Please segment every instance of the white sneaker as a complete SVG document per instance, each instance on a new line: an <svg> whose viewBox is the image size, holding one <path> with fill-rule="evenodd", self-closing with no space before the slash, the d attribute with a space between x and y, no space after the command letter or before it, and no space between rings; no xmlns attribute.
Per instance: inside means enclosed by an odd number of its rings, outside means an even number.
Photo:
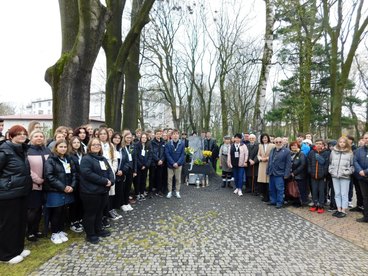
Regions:
<svg viewBox="0 0 368 276"><path fill-rule="evenodd" d="M30 255L31 251L26 249L25 249L20 253L20 257L21 256L24 258Z"/></svg>
<svg viewBox="0 0 368 276"><path fill-rule="evenodd" d="M238 191L238 196L243 196L243 194L241 190Z"/></svg>
<svg viewBox="0 0 368 276"><path fill-rule="evenodd" d="M181 197L179 192L176 192L176 198L180 199Z"/></svg>
<svg viewBox="0 0 368 276"><path fill-rule="evenodd" d="M69 241L68 240L67 235L68 234L62 231L61 231L58 233L60 238L62 241L63 242Z"/></svg>
<svg viewBox="0 0 368 276"><path fill-rule="evenodd" d="M233 193L236 194L237 194L239 190L240 189L236 188Z"/></svg>
<svg viewBox="0 0 368 276"><path fill-rule="evenodd" d="M128 211L130 211L134 210L132 206L129 204L127 205Z"/></svg>
<svg viewBox="0 0 368 276"><path fill-rule="evenodd" d="M348 203L348 207L351 208L353 208L353 204L350 200Z"/></svg>
<svg viewBox="0 0 368 276"><path fill-rule="evenodd" d="M128 205L122 205L121 208L124 212L128 212L129 210Z"/></svg>
<svg viewBox="0 0 368 276"><path fill-rule="evenodd" d="M16 264L21 262L25 259L20 255L18 255L14 257L7 262L10 264Z"/></svg>
<svg viewBox="0 0 368 276"><path fill-rule="evenodd" d="M60 233L53 233L51 237L51 241L55 244L61 244L63 242L59 234Z"/></svg>
<svg viewBox="0 0 368 276"><path fill-rule="evenodd" d="M168 199L172 197L172 192L168 192L167 196L166 197L167 199L168 197Z"/></svg>

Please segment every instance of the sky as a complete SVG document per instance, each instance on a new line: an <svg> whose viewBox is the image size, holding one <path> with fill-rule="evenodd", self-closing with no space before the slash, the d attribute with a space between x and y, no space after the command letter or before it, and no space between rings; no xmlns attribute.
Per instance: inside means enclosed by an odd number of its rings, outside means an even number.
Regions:
<svg viewBox="0 0 368 276"><path fill-rule="evenodd" d="M0 11L0 32L2 39L0 46L0 103L3 102L9 103L16 107L18 112L26 105L34 100L43 99L48 99L52 97L50 86L45 82L44 77L46 69L54 64L60 56L61 48L61 32L58 0L39 0L35 1L23 0L9 1L3 2ZM102 72L94 73L94 81L92 79L91 90L96 90L100 85ZM96 62L98 68L104 68L103 56L100 52L100 56ZM253 14L260 14L256 12Z"/></svg>
<svg viewBox="0 0 368 276"><path fill-rule="evenodd" d="M35 1L23 0L16 1L7 1L3 3L0 12L0 31L2 43L0 45L0 102L10 102L19 105L26 104L33 100L40 98L51 98L51 88L44 80L44 74L47 68L55 63L60 55L61 47L60 21L57 0L39 0Z"/></svg>

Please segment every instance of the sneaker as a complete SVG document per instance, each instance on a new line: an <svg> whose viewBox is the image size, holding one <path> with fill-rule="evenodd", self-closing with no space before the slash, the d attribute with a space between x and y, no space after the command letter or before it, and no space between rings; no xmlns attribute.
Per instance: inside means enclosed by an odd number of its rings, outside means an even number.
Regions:
<svg viewBox="0 0 368 276"><path fill-rule="evenodd" d="M121 216L115 209L111 210L114 212L115 216L117 219L121 219L122 218L122 214Z"/></svg>
<svg viewBox="0 0 368 276"><path fill-rule="evenodd" d="M167 196L165 197L169 199L172 197L172 192L168 192Z"/></svg>
<svg viewBox="0 0 368 276"><path fill-rule="evenodd" d="M308 205L309 207L313 207L314 205L313 201L312 203L311 201Z"/></svg>
<svg viewBox="0 0 368 276"><path fill-rule="evenodd" d="M68 241L67 234L65 232L61 231L58 233L60 238L62 241L63 242L64 242Z"/></svg>
<svg viewBox="0 0 368 276"><path fill-rule="evenodd" d="M20 255L18 255L14 257L7 262L10 264L16 264L21 262L25 259Z"/></svg>
<svg viewBox="0 0 368 276"><path fill-rule="evenodd" d="M79 222L75 222L71 224L70 229L71 230L76 233L79 233L83 232L83 228Z"/></svg>
<svg viewBox="0 0 368 276"><path fill-rule="evenodd" d="M111 226L107 217L104 216L102 219L102 224L104 228L110 228Z"/></svg>
<svg viewBox="0 0 368 276"><path fill-rule="evenodd" d="M54 244L61 244L63 242L60 237L59 233L52 233L51 240Z"/></svg>
<svg viewBox="0 0 368 276"><path fill-rule="evenodd" d="M132 206L129 204L127 205L128 211L130 211L134 210Z"/></svg>
<svg viewBox="0 0 368 276"><path fill-rule="evenodd" d="M236 188L233 193L236 194L238 194L239 190L240 189Z"/></svg>
<svg viewBox="0 0 368 276"><path fill-rule="evenodd" d="M176 198L180 199L181 197L179 192L176 192L176 196L175 194Z"/></svg>
<svg viewBox="0 0 368 276"><path fill-rule="evenodd" d="M326 211L330 212L334 212L334 214L337 210L337 208L335 207L331 207Z"/></svg>
<svg viewBox="0 0 368 276"><path fill-rule="evenodd" d="M351 208L353 208L353 204L350 200L348 203L348 207Z"/></svg>
<svg viewBox="0 0 368 276"><path fill-rule="evenodd" d="M99 237L106 237L111 236L111 232L107 230L103 230L97 233L98 238Z"/></svg>
<svg viewBox="0 0 368 276"><path fill-rule="evenodd" d="M338 218L343 218L347 216L347 214L343 212L339 212L336 216Z"/></svg>
<svg viewBox="0 0 368 276"><path fill-rule="evenodd" d="M357 222L364 223L368 223L368 220L363 217L361 218L356 219Z"/></svg>
<svg viewBox="0 0 368 276"><path fill-rule="evenodd" d="M359 206L357 206L355 207L350 209L349 211L352 212L363 212L363 208Z"/></svg>
<svg viewBox="0 0 368 276"><path fill-rule="evenodd" d="M122 205L121 208L124 212L128 212L129 210L128 205Z"/></svg>
<svg viewBox="0 0 368 276"><path fill-rule="evenodd" d="M238 196L243 196L243 194L241 190L238 191Z"/></svg>
<svg viewBox="0 0 368 276"><path fill-rule="evenodd" d="M317 211L318 208L316 206L312 206L309 210L309 211L313 212Z"/></svg>
<svg viewBox="0 0 368 276"><path fill-rule="evenodd" d="M146 200L146 198L144 194L141 194L140 197L140 199L138 200L142 201Z"/></svg>
<svg viewBox="0 0 368 276"><path fill-rule="evenodd" d="M332 216L337 217L340 212L336 210L332 215Z"/></svg>
<svg viewBox="0 0 368 276"><path fill-rule="evenodd" d="M318 214L321 214L325 212L324 208L323 207L319 207L317 211Z"/></svg>
<svg viewBox="0 0 368 276"><path fill-rule="evenodd" d="M36 242L38 240L37 236L33 234L28 234L30 235L27 235L26 239L29 241L34 242Z"/></svg>
<svg viewBox="0 0 368 276"><path fill-rule="evenodd" d="M161 191L157 193L156 192L156 196L161 197L165 196L164 195Z"/></svg>
<svg viewBox="0 0 368 276"><path fill-rule="evenodd" d="M97 236L87 236L86 239L86 241L91 243L94 244L98 244L99 242L99 237Z"/></svg>
<svg viewBox="0 0 368 276"><path fill-rule="evenodd" d="M21 256L24 258L30 255L31 251L26 249L25 249L20 253L20 257Z"/></svg>
<svg viewBox="0 0 368 276"><path fill-rule="evenodd" d="M109 213L109 218L110 218L115 221L116 220L117 220L122 217L120 216L119 218L119 215L114 211L116 210L110 210Z"/></svg>

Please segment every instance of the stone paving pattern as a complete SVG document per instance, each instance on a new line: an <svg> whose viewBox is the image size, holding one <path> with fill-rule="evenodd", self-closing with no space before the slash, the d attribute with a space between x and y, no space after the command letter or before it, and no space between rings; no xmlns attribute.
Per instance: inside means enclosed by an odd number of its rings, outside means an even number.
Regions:
<svg viewBox="0 0 368 276"><path fill-rule="evenodd" d="M123 214L123 222L113 222L112 236L105 239L96 246L83 242L74 243L66 250L49 260L30 275L368 275L368 251L350 242L335 235L289 211L285 208L278 210L261 202L259 198L249 195L239 197L233 194L231 189L220 187L220 179L212 177L209 187L197 189L193 186L182 186L182 199L153 198L136 204L132 212ZM341 221L347 224L352 217ZM323 215L318 218L328 217ZM366 229L368 225L362 225Z"/></svg>

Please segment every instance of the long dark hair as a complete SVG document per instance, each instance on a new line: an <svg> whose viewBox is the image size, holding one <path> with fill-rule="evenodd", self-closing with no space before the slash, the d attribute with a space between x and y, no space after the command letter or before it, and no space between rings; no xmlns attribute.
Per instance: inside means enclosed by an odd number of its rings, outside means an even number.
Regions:
<svg viewBox="0 0 368 276"><path fill-rule="evenodd" d="M262 135L261 133L260 139L260 143L263 144L265 144L263 142L263 138L266 137L268 138L268 143L270 143L271 142L270 137L267 133L263 133Z"/></svg>

